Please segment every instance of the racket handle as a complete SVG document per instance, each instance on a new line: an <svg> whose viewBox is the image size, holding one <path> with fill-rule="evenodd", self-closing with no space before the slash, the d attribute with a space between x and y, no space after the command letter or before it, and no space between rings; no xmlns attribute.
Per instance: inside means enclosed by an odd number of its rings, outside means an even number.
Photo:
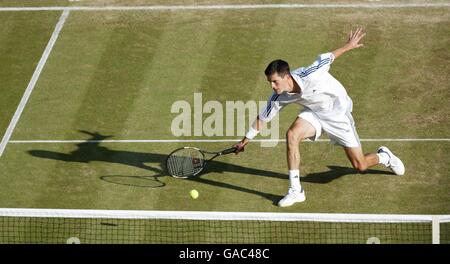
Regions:
<svg viewBox="0 0 450 264"><path fill-rule="evenodd" d="M233 153L235 152L237 148L235 147L233 147L222 151L221 154L222 155Z"/></svg>

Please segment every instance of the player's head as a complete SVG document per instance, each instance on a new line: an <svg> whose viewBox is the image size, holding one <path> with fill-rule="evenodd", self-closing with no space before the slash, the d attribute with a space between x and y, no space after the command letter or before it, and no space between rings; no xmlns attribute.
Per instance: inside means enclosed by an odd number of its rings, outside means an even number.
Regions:
<svg viewBox="0 0 450 264"><path fill-rule="evenodd" d="M291 77L290 72L289 64L285 61L280 59L272 61L265 70L265 74L267 78L267 79L271 84L272 89L278 94L280 94L285 91L287 91L290 89L289 85L289 81Z"/></svg>

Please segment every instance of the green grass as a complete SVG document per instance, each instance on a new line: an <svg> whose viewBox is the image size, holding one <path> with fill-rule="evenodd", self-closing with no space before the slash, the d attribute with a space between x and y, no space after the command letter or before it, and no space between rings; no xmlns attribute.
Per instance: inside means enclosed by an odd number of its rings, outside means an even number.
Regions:
<svg viewBox="0 0 450 264"><path fill-rule="evenodd" d="M448 138L450 125L449 34L450 18L447 7L422 9L363 10L353 9L327 9L155 12L71 12L12 136L12 140L38 140L91 139L91 134L80 132L98 133L97 138L126 139L174 139L170 129L175 114L170 113L171 104L180 99L193 103L193 93L203 93L203 101L266 100L271 91L262 72L266 64L277 57L288 60L293 68L308 65L320 53L330 51L343 43L347 32L358 24L366 29L365 47L345 55L333 63L331 72L347 89L354 102L354 114L360 138ZM241 155L220 157L200 176L192 180L178 180L165 175L163 162L170 151L187 143L53 144L9 144L0 160L0 207L36 208L171 210L410 214L450 214L450 163L446 155L450 150L449 142L362 142L365 152L373 152L382 144L387 144L405 162L407 171L403 177L393 175L383 167L375 167L365 174L356 174L340 148L322 142L301 144L302 182L307 194L307 202L287 208L278 208L275 203L286 193L288 185L284 143L272 148L263 148L254 142ZM0 18L8 24L0 30L1 87L0 108L0 132L4 133L59 17L59 12L0 13ZM291 105L280 114L281 139L300 109ZM230 145L223 143L192 144L209 150L218 150ZM189 198L190 189L197 189L201 195L196 201Z"/></svg>
<svg viewBox="0 0 450 264"><path fill-rule="evenodd" d="M0 59L1 63L0 70L0 109L1 113L0 118L0 134L3 136L19 103L37 64L49 40L55 25L58 19L59 14L52 12L0 12L0 19L2 23L0 30Z"/></svg>
<svg viewBox="0 0 450 264"><path fill-rule="evenodd" d="M271 91L265 80L263 69L272 58L286 58L294 68L311 63L318 53L329 51L343 43L346 33L365 16L365 11L327 10L318 11L302 10L281 11L277 10L152 13L142 12L75 12L71 14L55 47L14 134L14 139L59 139L79 137L77 130L97 131L120 138L172 138L170 127L175 114L170 114L170 107L177 99L193 102L193 92L203 92L203 101L216 100L223 102L230 100L266 100ZM332 65L332 72L344 85L355 102L354 115L361 138L391 138L444 137L448 135L449 90L448 85L448 58L444 55L449 43L446 32L449 21L445 9L409 10L400 9L387 11L380 10L372 11L362 24L368 32L365 48L345 55ZM298 108L291 106L281 116L280 125L282 134L298 112ZM284 25L301 25L308 20L303 30ZM70 103L60 104L64 98L71 98ZM275 22L265 17L276 17Z"/></svg>
<svg viewBox="0 0 450 264"><path fill-rule="evenodd" d="M320 3L334 4L339 3L362 3L367 4L367 1L361 0L344 0L337 1L325 0L83 0L70 2L69 0L1 0L0 5L2 7L20 7L59 6L131 6L154 5L196 5L219 4L258 4L289 3L317 4ZM402 0L401 3L445 3L445 0ZM387 0L382 3L398 3L401 1L395 0Z"/></svg>

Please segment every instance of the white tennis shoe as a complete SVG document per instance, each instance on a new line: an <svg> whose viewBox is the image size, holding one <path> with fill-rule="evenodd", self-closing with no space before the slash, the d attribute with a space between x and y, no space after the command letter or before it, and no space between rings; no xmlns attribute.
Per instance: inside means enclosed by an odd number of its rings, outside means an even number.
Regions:
<svg viewBox="0 0 450 264"><path fill-rule="evenodd" d="M288 194L282 199L278 202L278 205L281 207L287 207L293 205L293 204L298 202L302 202L306 200L304 188L303 190L303 187L301 191L293 189L294 188L289 188Z"/></svg>
<svg viewBox="0 0 450 264"><path fill-rule="evenodd" d="M405 168L403 162L397 157L386 147L384 146L380 146L382 147L378 148L377 153L385 153L389 156L389 160L387 165L385 166L390 168L392 172L393 172L397 175L404 175L405 171Z"/></svg>

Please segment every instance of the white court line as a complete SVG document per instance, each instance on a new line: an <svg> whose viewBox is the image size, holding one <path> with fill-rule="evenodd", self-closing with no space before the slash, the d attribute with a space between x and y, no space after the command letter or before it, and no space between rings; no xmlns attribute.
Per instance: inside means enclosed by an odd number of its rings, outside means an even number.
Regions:
<svg viewBox="0 0 450 264"><path fill-rule="evenodd" d="M248 220L271 221L307 221L330 222L348 222L401 223L406 222L415 223L432 222L434 218L441 223L450 217L450 215L419 215L397 214L350 214L328 213L282 213L260 212L230 212L208 211L156 211L134 210L103 210L81 209L40 209L18 208L0 208L0 215L12 217L47 217L83 218L87 219L91 218L112 219L157 219L212 220Z"/></svg>
<svg viewBox="0 0 450 264"><path fill-rule="evenodd" d="M19 119L30 96L35 86L44 66L55 43L68 15L69 15L69 11L65 10L62 14L47 45L41 58L35 70L29 83L21 100L11 121L8 127L0 144L0 157L1 157L12 134Z"/></svg>
<svg viewBox="0 0 450 264"><path fill-rule="evenodd" d="M21 144L32 144L36 143L57 144L87 143L207 143L230 142L236 142L241 140L243 138L238 138L234 139L194 139L180 140L176 139L158 140L12 140L8 143ZM360 139L360 141L371 142L436 142L450 142L450 138L417 138L387 139L383 139ZM285 139L254 139L253 142L285 142ZM318 142L329 142L329 139L319 139ZM308 140L307 140L304 142L313 142Z"/></svg>
<svg viewBox="0 0 450 264"><path fill-rule="evenodd" d="M224 10L229 9L233 10L240 9L290 9L321 8L319 9L328 8L421 8L444 7L450 7L450 3L395 3L387 4L375 3L369 4L363 3L355 4L252 4L218 5L165 5L143 6L73 6L69 7L61 6L37 7L4 7L0 8L0 11L140 11L138 10L147 11L172 11L195 10Z"/></svg>

